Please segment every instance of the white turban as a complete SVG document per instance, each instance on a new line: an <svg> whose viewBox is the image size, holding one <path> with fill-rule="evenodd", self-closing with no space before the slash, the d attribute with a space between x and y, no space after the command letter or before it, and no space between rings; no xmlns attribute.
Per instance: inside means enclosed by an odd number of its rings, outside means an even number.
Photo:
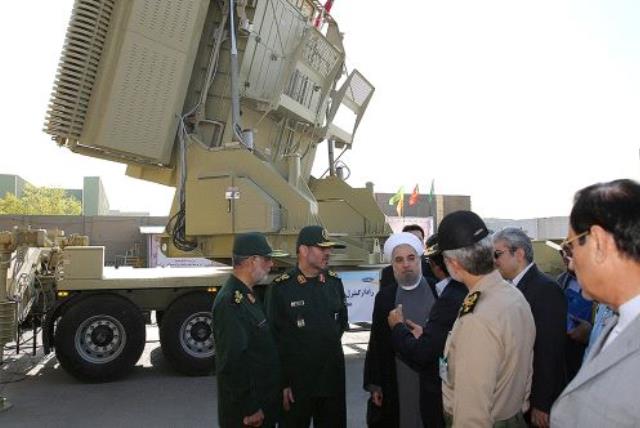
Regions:
<svg viewBox="0 0 640 428"><path fill-rule="evenodd" d="M422 256L424 252L424 246L420 239L413 234L408 232L393 233L386 241L384 245L384 258L387 262L391 262L392 257L392 253L395 248L400 245L408 245L412 247L415 251L418 256Z"/></svg>

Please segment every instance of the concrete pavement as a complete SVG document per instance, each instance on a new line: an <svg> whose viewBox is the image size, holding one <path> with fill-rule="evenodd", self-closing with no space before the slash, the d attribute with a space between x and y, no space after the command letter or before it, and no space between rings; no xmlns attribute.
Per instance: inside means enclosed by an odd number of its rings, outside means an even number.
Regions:
<svg viewBox="0 0 640 428"><path fill-rule="evenodd" d="M150 325L147 329L147 342L143 355L131 375L122 380L110 383L94 384L81 383L62 370L53 354L43 358L41 348L36 357L31 357L30 350L24 347L18 357L13 350L4 357L7 362L0 369L0 396L6 397L14 405L11 409L0 413L0 426L4 428L17 427L130 427L217 427L216 385L215 377L185 377L174 372L163 358L156 327ZM362 390L362 372L369 331L355 331L346 333L343 339L346 362L348 427L364 427L367 394Z"/></svg>

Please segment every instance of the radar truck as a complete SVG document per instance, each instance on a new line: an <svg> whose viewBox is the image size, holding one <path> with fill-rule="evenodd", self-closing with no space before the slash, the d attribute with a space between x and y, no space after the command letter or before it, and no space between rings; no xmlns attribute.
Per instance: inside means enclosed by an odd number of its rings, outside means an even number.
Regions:
<svg viewBox="0 0 640 428"><path fill-rule="evenodd" d="M298 231L308 224L321 224L348 247L335 253L332 263L336 269L353 269L379 262L380 242L390 231L374 199L372 185L355 189L346 183L341 155L353 147L354 137L375 89L359 71L346 69L343 34L325 6L316 0L75 0L46 119L45 130L58 145L81 155L127 164L127 175L177 189L161 249L170 257L199 256L229 264L234 235L246 231L264 231L274 247L293 255L278 262L278 270L295 264L295 242ZM210 373L216 361L210 310L216 292L230 273L229 267L192 270L116 269L104 267L104 247L90 246L85 238L37 229L18 229L0 233L0 351L15 338L16 327L29 319L40 325L46 354L54 349L61 366L74 376L94 381L108 381L126 374L140 358L145 342L145 324L151 311L157 314L162 352L176 369L191 376ZM320 147L325 147L329 168L321 177L312 176L311 169Z"/></svg>

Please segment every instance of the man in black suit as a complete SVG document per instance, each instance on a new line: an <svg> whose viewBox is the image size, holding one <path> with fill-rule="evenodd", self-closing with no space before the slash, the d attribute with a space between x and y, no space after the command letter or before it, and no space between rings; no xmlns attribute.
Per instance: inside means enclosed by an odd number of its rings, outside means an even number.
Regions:
<svg viewBox="0 0 640 428"><path fill-rule="evenodd" d="M405 320L401 310L395 309L389 313L388 322L391 329L393 348L411 367L420 372L421 387L420 392L420 399L422 419L426 427L444 427L442 400L441 380L438 371L438 363L443 351L448 334L456 319L461 305L468 291L464 284L454 280L450 277L443 258L437 247L437 234L427 239L427 251L428 261L432 270L438 281L435 285L438 297L429 314L429 319L424 327L416 324L410 320Z"/></svg>
<svg viewBox="0 0 640 428"><path fill-rule="evenodd" d="M529 413L525 415L531 426L548 427L550 410L553 403L562 391L566 383L565 352L567 305L564 295L557 282L550 277L539 271L533 260L533 249L530 238L521 230L516 228L506 228L495 233L493 237L495 263L503 278L511 282L523 293L531 308L536 328L536 337L534 347L533 374Z"/></svg>

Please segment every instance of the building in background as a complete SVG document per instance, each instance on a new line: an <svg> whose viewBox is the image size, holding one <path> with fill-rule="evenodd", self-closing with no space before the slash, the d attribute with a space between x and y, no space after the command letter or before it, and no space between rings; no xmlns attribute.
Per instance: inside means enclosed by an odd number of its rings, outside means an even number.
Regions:
<svg viewBox="0 0 640 428"><path fill-rule="evenodd" d="M431 197L427 194L419 195L416 204L409 206L410 193L405 193L404 202L403 216L398 216L396 205L390 205L389 200L396 194L392 193L374 193L376 202L387 218L387 221L394 231L401 230L404 224L418 224L425 229L426 237L437 231L437 226L445 215L455 211L471 209L471 200L470 196L464 195L448 195L436 194Z"/></svg>
<svg viewBox="0 0 640 428"><path fill-rule="evenodd" d="M4 174L0 174L0 198L4 198L8 193L12 193L19 198L23 195L25 187L31 184L25 180L21 177L17 175Z"/></svg>
<svg viewBox="0 0 640 428"><path fill-rule="evenodd" d="M116 216L148 216L149 212L126 212L110 209L108 198L100 177L94 176L83 177L83 189L63 189L67 195L75 199L82 204L82 214L86 216L103 216L107 215ZM6 174L0 174L0 198L4 198L8 193L12 193L19 198L23 196L25 187L29 185L33 185L18 175Z"/></svg>
<svg viewBox="0 0 640 428"><path fill-rule="evenodd" d="M543 241L548 240L561 240L567 237L568 232L569 218L566 216L558 216L554 217L550 217L523 219L509 219L487 218L483 219L490 231L496 231L501 230L507 227L515 227L524 231L531 239Z"/></svg>

